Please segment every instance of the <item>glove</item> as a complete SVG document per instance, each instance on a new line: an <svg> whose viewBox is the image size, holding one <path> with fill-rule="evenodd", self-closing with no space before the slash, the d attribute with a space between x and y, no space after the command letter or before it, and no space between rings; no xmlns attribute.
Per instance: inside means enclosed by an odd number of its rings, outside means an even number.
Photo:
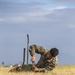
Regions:
<svg viewBox="0 0 75 75"><path fill-rule="evenodd" d="M35 55L34 54L31 58L32 63L34 63L36 58L35 59Z"/></svg>
<svg viewBox="0 0 75 75"><path fill-rule="evenodd" d="M40 71L39 70L36 66L32 66L32 70L36 72Z"/></svg>

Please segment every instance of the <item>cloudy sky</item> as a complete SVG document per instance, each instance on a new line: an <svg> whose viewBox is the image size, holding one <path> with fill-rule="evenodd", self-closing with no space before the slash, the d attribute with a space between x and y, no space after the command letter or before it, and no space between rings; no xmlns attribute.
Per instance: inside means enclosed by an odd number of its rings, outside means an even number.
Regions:
<svg viewBox="0 0 75 75"><path fill-rule="evenodd" d="M33 44L40 45L45 47L49 49L55 47L59 49L60 53L58 56L59 60L59 65L75 65L75 59L74 61L75 53L75 0L0 0L0 65L3 62L5 62L5 64L10 64L21 63L23 58L23 48L26 48L27 46L27 34L29 34L30 38L30 45ZM29 61L30 63L30 59L29 57Z"/></svg>

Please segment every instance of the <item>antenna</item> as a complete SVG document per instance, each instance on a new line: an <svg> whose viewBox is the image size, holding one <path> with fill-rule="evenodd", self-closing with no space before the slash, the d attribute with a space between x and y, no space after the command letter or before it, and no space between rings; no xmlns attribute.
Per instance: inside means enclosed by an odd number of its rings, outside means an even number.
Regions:
<svg viewBox="0 0 75 75"><path fill-rule="evenodd" d="M27 33L27 64L28 66L29 55L28 57L29 53L29 35Z"/></svg>
<svg viewBox="0 0 75 75"><path fill-rule="evenodd" d="M23 66L25 63L25 51L26 49L24 47L23 56Z"/></svg>

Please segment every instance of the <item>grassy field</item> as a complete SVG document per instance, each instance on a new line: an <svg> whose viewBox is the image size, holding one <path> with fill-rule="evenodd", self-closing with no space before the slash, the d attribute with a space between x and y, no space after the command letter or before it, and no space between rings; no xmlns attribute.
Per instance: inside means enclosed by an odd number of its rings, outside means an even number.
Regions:
<svg viewBox="0 0 75 75"><path fill-rule="evenodd" d="M12 68L6 67L0 67L0 75L36 75L34 74L39 75L75 75L75 66L57 66L53 71L46 73L41 73L29 72L16 72L18 73L14 72L7 72Z"/></svg>

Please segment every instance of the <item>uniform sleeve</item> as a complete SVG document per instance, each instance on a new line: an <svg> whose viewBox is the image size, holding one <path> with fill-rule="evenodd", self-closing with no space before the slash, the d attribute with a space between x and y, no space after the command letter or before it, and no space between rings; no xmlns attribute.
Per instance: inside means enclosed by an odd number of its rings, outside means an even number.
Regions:
<svg viewBox="0 0 75 75"><path fill-rule="evenodd" d="M29 51L31 56L35 55L35 48L36 50L35 45L31 45L29 48Z"/></svg>
<svg viewBox="0 0 75 75"><path fill-rule="evenodd" d="M46 53L47 50L43 47L41 46L32 45L29 47L29 51L31 56L35 55L35 53L41 54L41 55L45 53Z"/></svg>

